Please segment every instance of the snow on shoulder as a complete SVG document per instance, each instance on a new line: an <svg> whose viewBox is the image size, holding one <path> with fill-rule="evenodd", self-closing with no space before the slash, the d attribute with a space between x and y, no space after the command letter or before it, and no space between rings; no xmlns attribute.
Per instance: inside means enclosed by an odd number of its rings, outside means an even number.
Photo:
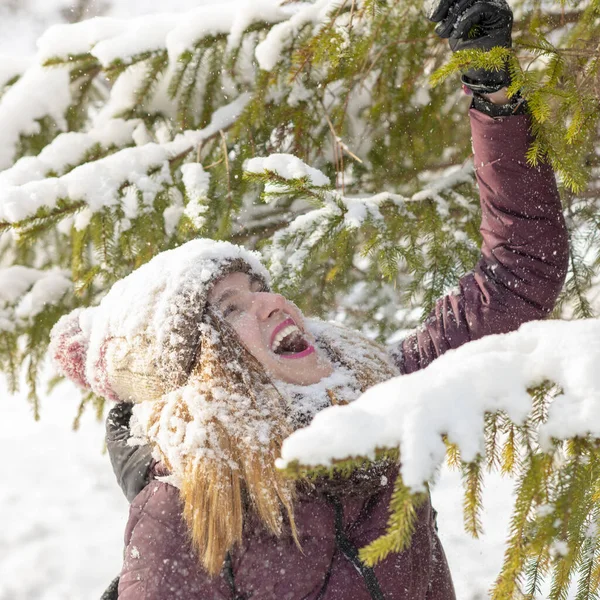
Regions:
<svg viewBox="0 0 600 600"><path fill-rule="evenodd" d="M301 160L295 156L290 154L281 153L279 154L272 154L267 157L258 157L250 159L246 162L244 170L249 173L260 174L268 171L274 173L287 180L300 179L307 176L312 186L321 187L330 185L330 181L328 177L319 170L307 165Z"/></svg>
<svg viewBox="0 0 600 600"><path fill-rule="evenodd" d="M600 319L573 321L543 321L527 323L514 333L490 336L448 352L422 371L392 379L371 388L350 405L330 407L317 414L309 427L297 431L285 440L277 467L283 468L295 461L307 466L328 465L334 460L357 456L373 457L376 448L400 447L403 482L416 491L422 489L424 482L430 480L445 457L446 447L442 439L443 434L460 449L462 459L470 463L478 454L485 455L484 415L503 410L514 423L523 423L531 413L532 401L526 390L547 380L556 383L563 391L550 406L548 420L540 426L539 437L543 448L552 438L563 439L588 435L600 438L600 369Z"/></svg>

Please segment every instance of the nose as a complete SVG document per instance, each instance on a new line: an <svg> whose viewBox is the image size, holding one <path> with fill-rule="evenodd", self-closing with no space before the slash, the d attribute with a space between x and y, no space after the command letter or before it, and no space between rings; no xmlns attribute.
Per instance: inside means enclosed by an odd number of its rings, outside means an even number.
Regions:
<svg viewBox="0 0 600 600"><path fill-rule="evenodd" d="M256 292L252 304L253 310L258 319L265 321L274 313L278 311L283 312L285 305L285 298L279 294L268 292Z"/></svg>

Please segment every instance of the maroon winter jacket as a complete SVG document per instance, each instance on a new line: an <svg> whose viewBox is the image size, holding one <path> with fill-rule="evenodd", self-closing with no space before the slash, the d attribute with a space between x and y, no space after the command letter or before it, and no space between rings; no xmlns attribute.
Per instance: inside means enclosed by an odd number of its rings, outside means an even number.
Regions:
<svg viewBox="0 0 600 600"><path fill-rule="evenodd" d="M433 510L428 502L421 509L411 548L399 554L392 555L370 570L356 560L355 551L385 533L394 472L380 477L366 491L349 484L331 493L301 494L294 507L302 553L288 535L276 540L249 516L244 532L244 543L227 557L222 574L212 580L202 569L190 546L177 489L163 482L152 480L133 501L125 537L126 553L119 588L119 600L341 600L455 600L455 596L445 557L435 530ZM488 334L512 331L525 321L543 318L550 312L563 283L567 267L567 237L553 173L547 164L534 168L526 165L525 155L531 140L527 115L495 118L470 110L476 174L480 190L482 210L482 256L475 269L460 280L458 291L441 299L423 326L403 341L394 355L403 374L423 368L445 351Z"/></svg>

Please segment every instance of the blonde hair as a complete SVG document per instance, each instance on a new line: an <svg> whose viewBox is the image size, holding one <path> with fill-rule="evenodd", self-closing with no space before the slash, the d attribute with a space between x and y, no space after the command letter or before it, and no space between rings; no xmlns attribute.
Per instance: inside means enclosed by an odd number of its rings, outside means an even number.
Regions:
<svg viewBox="0 0 600 600"><path fill-rule="evenodd" d="M226 553L242 539L245 510L252 508L270 532L280 537L284 530L284 516L288 520L292 536L298 544L293 514L294 483L282 476L275 466L283 441L291 432L286 416L285 402L258 362L238 340L236 334L226 322L207 311L207 325L201 329L199 354L186 386L200 390L206 402L218 404L218 411L202 424L208 432L201 452L181 453L181 482L180 495L183 502L183 516L188 526L192 543L204 568L213 576L220 572ZM149 424L151 437L161 425L160 418L166 401L161 399L156 404ZM194 421L192 412L181 394L175 416L187 423ZM166 454L159 448L168 469L173 470Z"/></svg>
<svg viewBox="0 0 600 600"><path fill-rule="evenodd" d="M283 441L294 430L288 403L262 366L242 344L232 328L222 319L208 310L201 331L198 357L185 387L201 393L203 408L200 426L207 432L200 448L191 449L187 443L174 454L161 447L161 428L172 427L173 417L181 424L197 423L200 412L186 401L186 394L171 394L156 402L148 426L148 437L154 441L166 466L180 475L180 494L183 504L183 517L189 529L192 544L204 568L213 576L220 572L227 552L242 539L246 510L253 510L267 530L276 536L289 532L299 547L293 511L296 482L283 477L275 466ZM326 331L319 335L319 341L333 361L346 367L354 373L359 392L397 373L383 349L359 334L329 324ZM327 394L332 404L346 403L349 399L340 390L328 389ZM349 342L360 350L349 357L343 347ZM178 464L171 464L168 456L175 456Z"/></svg>

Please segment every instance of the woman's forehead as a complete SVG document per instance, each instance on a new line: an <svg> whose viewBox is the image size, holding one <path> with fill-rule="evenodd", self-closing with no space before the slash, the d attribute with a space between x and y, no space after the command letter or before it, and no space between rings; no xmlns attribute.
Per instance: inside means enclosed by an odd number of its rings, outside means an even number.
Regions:
<svg viewBox="0 0 600 600"><path fill-rule="evenodd" d="M228 274L219 279L213 286L208 295L208 301L212 303L216 302L226 291L235 290L245 290L249 288L251 280L250 275L244 272L237 271Z"/></svg>

